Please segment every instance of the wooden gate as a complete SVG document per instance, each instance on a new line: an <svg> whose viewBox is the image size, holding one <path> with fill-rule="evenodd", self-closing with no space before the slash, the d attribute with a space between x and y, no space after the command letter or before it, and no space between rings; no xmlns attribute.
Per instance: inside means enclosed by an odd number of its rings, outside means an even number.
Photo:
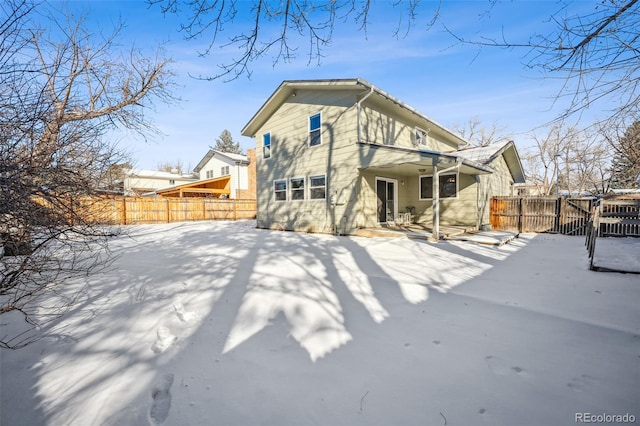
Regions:
<svg viewBox="0 0 640 426"><path fill-rule="evenodd" d="M491 202L490 218L492 230L499 230L519 232L543 232L560 233L568 235L585 235L593 204L593 198L540 197L492 197Z"/></svg>

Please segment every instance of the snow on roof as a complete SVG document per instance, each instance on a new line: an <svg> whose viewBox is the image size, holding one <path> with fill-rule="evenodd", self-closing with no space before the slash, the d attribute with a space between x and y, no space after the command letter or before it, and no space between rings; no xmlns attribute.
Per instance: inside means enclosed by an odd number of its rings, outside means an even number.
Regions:
<svg viewBox="0 0 640 426"><path fill-rule="evenodd" d="M197 173L207 164L207 162L216 155L227 157L227 158L238 163L244 163L248 164L249 160L246 155L226 152L221 151L213 149L209 149L209 150L196 166L193 171Z"/></svg>
<svg viewBox="0 0 640 426"><path fill-rule="evenodd" d="M157 179L174 179L193 180L197 178L190 174L183 174L166 172L162 171L148 170L129 170L125 175L132 177L159 178Z"/></svg>
<svg viewBox="0 0 640 426"><path fill-rule="evenodd" d="M485 164L489 162L496 156L500 153L500 151L506 148L511 141L503 141L505 142L496 143L484 146L464 148L456 152L457 155L463 158Z"/></svg>
<svg viewBox="0 0 640 426"><path fill-rule="evenodd" d="M624 188L620 189L609 189L609 192L615 194L640 194L640 188Z"/></svg>

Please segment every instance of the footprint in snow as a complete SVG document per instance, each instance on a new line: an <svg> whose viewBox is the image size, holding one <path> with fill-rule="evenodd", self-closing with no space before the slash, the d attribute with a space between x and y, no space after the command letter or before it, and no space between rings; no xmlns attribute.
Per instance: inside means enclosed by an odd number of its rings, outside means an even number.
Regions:
<svg viewBox="0 0 640 426"><path fill-rule="evenodd" d="M595 385L599 381L595 377L585 374L581 374L580 377L576 377L571 380L567 385L567 386L575 391L580 392L584 391L585 388Z"/></svg>
<svg viewBox="0 0 640 426"><path fill-rule="evenodd" d="M151 405L149 411L149 416L148 420L150 425L157 425L163 423L166 419L168 417L171 405L171 395L169 391L174 379L174 374L167 374L162 379L162 380L154 385L151 392Z"/></svg>
<svg viewBox="0 0 640 426"><path fill-rule="evenodd" d="M490 371L495 374L500 375L507 375L515 373L519 375L525 374L525 370L519 366L515 366L509 367L509 364L504 360L502 358L491 355L485 356L485 361Z"/></svg>
<svg viewBox="0 0 640 426"><path fill-rule="evenodd" d="M157 331L157 335L156 339L151 348L154 353L158 354L163 352L171 346L177 339L177 337L171 334L170 330L166 327L159 327Z"/></svg>
<svg viewBox="0 0 640 426"><path fill-rule="evenodd" d="M185 322L189 322L196 318L196 314L193 312L186 312L184 306L180 303L178 302L173 305L176 315L180 321Z"/></svg>

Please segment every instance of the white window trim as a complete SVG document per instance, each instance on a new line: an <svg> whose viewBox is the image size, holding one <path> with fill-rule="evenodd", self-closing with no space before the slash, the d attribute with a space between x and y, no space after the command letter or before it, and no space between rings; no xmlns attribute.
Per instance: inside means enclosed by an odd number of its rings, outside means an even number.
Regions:
<svg viewBox="0 0 640 426"><path fill-rule="evenodd" d="M289 199L296 202L303 201L306 199L306 187L305 189L306 180L304 176L300 176L298 177L293 177L289 178L289 189L290 195ZM291 181L294 180L299 180L297 179L302 180L302 187L303 188L294 190L293 186ZM303 194L303 195L302 199L294 199L293 196L293 192L295 191L299 191L301 190Z"/></svg>
<svg viewBox="0 0 640 426"><path fill-rule="evenodd" d="M425 130L417 126L415 126L413 135L414 139L414 145L420 147L426 147L428 144L428 135L430 131L430 129ZM424 137L420 140L416 137L418 132L424 133Z"/></svg>
<svg viewBox="0 0 640 426"><path fill-rule="evenodd" d="M311 147L321 146L323 143L322 126L323 118L322 111L315 113L308 116L308 146ZM317 115L321 116L320 117L320 125L319 129L318 129L320 142L316 145L312 145L311 142L311 118Z"/></svg>
<svg viewBox="0 0 640 426"><path fill-rule="evenodd" d="M288 180L286 179L275 179L273 182L273 187L274 201L277 202L285 202L289 200L288 195ZM276 183L279 182L284 182L285 184L285 189L283 190L276 190ZM279 200L275 197L277 192L284 192L285 194L285 199L283 200Z"/></svg>
<svg viewBox="0 0 640 426"><path fill-rule="evenodd" d="M459 172L449 172L438 175L439 177L456 175L456 193L455 197L438 197L442 200L455 200L459 198ZM419 175L418 188L418 196L420 201L427 200L433 200L433 198L421 198L421 179L424 177L429 177L433 178L433 174Z"/></svg>
<svg viewBox="0 0 640 426"><path fill-rule="evenodd" d="M268 132L264 132L262 135L262 156L263 160L267 160L273 157L273 139L270 131ZM264 139L265 135L269 135L269 156L265 158L265 150Z"/></svg>
<svg viewBox="0 0 640 426"><path fill-rule="evenodd" d="M308 194L309 192L309 200L312 201L322 201L327 199L327 181L326 174L317 174L313 175L309 175L308 177L309 189ZM324 179L324 198L312 198L311 195L313 189L321 188L321 186L312 186L311 183L311 179L313 178L317 178L319 177L323 177Z"/></svg>

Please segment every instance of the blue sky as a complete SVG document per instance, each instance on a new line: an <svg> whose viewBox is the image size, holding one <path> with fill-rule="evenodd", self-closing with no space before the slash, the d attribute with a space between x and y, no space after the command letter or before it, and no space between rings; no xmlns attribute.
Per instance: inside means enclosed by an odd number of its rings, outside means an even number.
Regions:
<svg viewBox="0 0 640 426"><path fill-rule="evenodd" d="M120 145L131 151L137 167L154 170L159 163L180 160L186 166L195 166L224 129L228 129L245 150L254 146L254 140L240 136L241 129L281 82L288 79L363 78L448 127L464 124L475 118L488 128L495 122L513 137L521 152L531 145L530 131L555 117L563 105L552 102L562 83L561 79L546 78L539 70L527 68L527 49L478 48L458 45L439 22L428 31L424 28L434 2L424 4L413 27L406 36L398 38L393 36L400 14L388 1L374 3L367 33L360 31L352 20L338 26L320 64L307 62L308 41L300 38L298 58L290 63L273 64L273 55L269 54L251 65L253 73L250 79L243 77L230 82L197 80L188 75L215 75L218 65L228 60L234 52L232 48L215 48L206 58L198 55L210 41L207 37L186 41L178 30L180 22L187 16L163 16L157 7L149 8L143 0L81 1L65 3L70 9L87 12L89 25L108 31L120 18L126 26L119 43L124 47L134 44L152 54L158 44L163 44L166 55L174 59L173 67L179 87L175 94L184 100L176 105L158 105L149 115L164 134L145 141L128 134L117 134ZM527 41L535 31L544 33L549 24L549 16L560 8L556 1L500 1L491 9L489 1L446 1L442 6L441 19L450 29L467 37L504 36L515 42ZM235 22L226 26L222 37L229 37L248 24L246 16L240 13ZM567 13L594 7L592 2L576 2L567 9ZM52 1L53 6L62 7L64 3ZM264 31L275 30L266 25Z"/></svg>

